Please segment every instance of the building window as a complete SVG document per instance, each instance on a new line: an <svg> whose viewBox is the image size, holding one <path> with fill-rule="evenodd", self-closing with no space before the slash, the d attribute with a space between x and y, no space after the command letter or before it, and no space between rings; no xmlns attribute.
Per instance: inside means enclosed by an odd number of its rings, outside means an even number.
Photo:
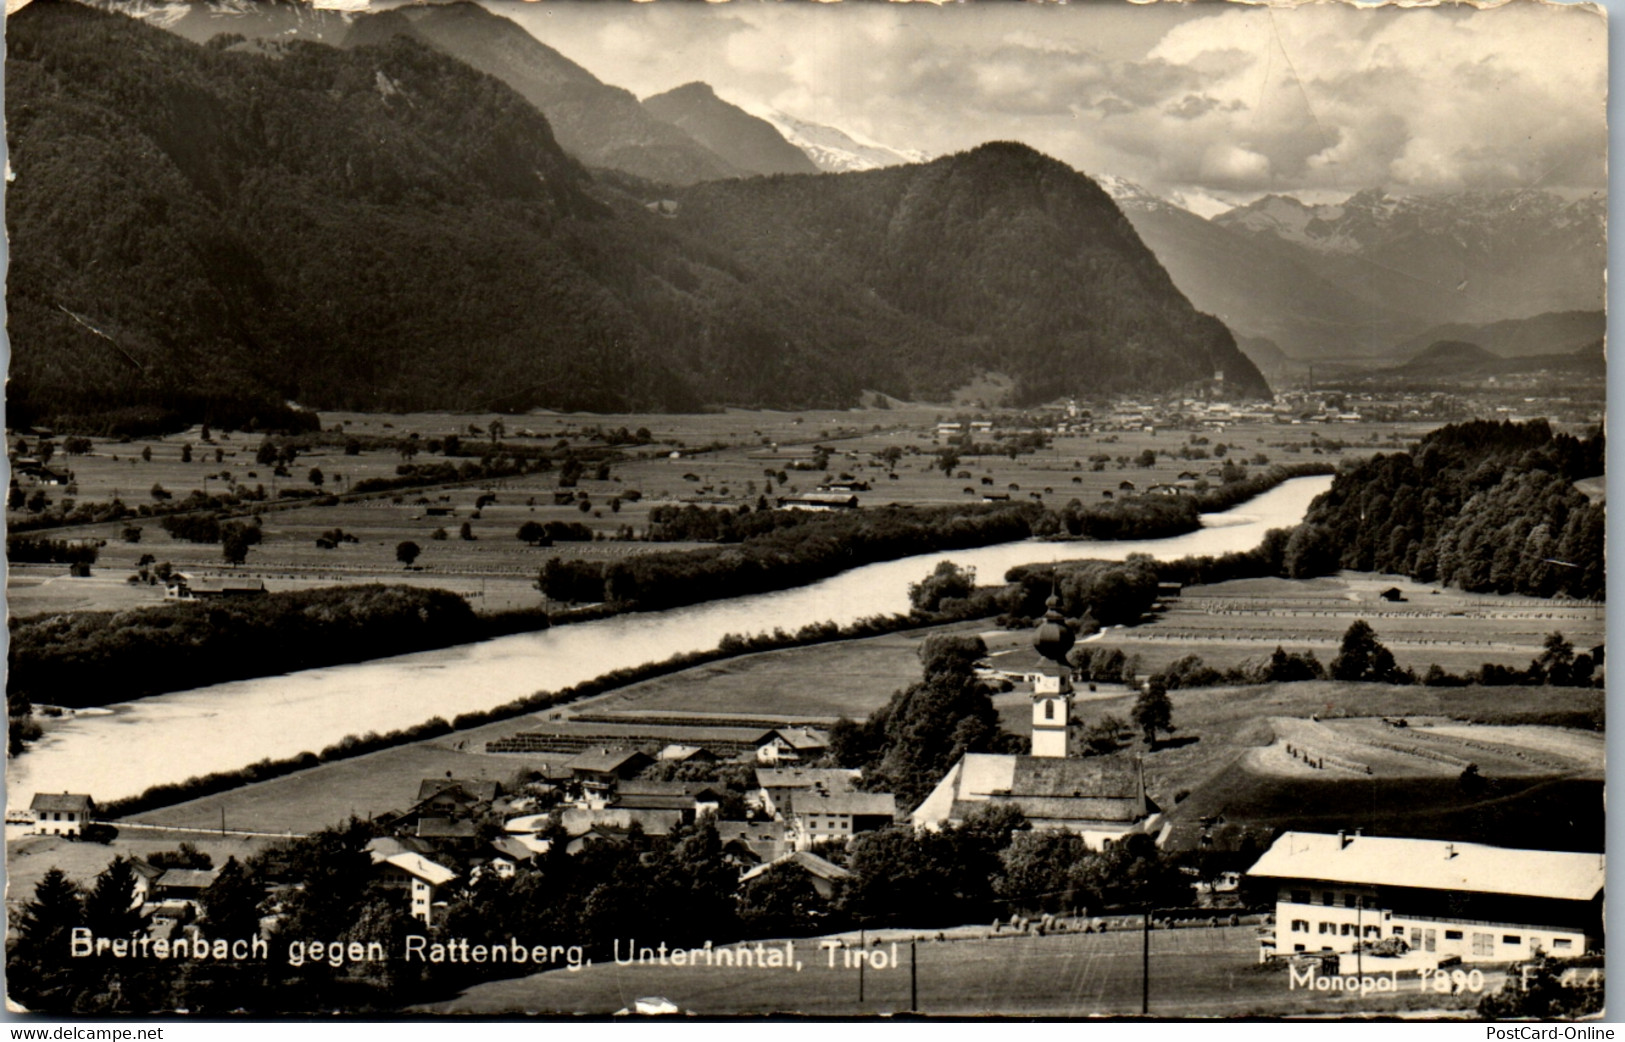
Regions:
<svg viewBox="0 0 1625 1042"><path fill-rule="evenodd" d="M1335 904L1335 893L1328 891L1322 893L1322 902L1323 906L1330 907Z"/></svg>
<svg viewBox="0 0 1625 1042"><path fill-rule="evenodd" d="M1353 894L1345 894L1343 898L1343 903L1346 908L1355 908L1357 905L1357 895Z"/></svg>
<svg viewBox="0 0 1625 1042"><path fill-rule="evenodd" d="M1403 926L1394 926L1392 929L1392 936L1403 937L1405 933L1405 930Z"/></svg>
<svg viewBox="0 0 1625 1042"><path fill-rule="evenodd" d="M1340 933L1341 936L1350 936L1354 934L1354 924L1345 923L1341 924Z"/></svg>
<svg viewBox="0 0 1625 1042"><path fill-rule="evenodd" d="M1445 930L1445 940L1459 940L1463 939L1463 932L1459 930Z"/></svg>
<svg viewBox="0 0 1625 1042"><path fill-rule="evenodd" d="M1044 704L1045 708L1045 720L1054 720L1054 704L1052 701L1046 700Z"/></svg>
<svg viewBox="0 0 1625 1042"><path fill-rule="evenodd" d="M1309 890L1293 890L1291 892L1290 899L1292 903L1305 904L1311 903L1311 895Z"/></svg>
<svg viewBox="0 0 1625 1042"><path fill-rule="evenodd" d="M1381 935L1380 931L1380 927L1369 925L1364 927L1364 936L1380 939Z"/></svg>
<svg viewBox="0 0 1625 1042"><path fill-rule="evenodd" d="M1568 939L1554 938L1553 943L1554 949L1572 949L1572 940Z"/></svg>
<svg viewBox="0 0 1625 1042"><path fill-rule="evenodd" d="M1489 933L1479 933L1475 932L1472 936L1472 953L1476 956L1493 956L1495 951L1494 935Z"/></svg>
<svg viewBox="0 0 1625 1042"><path fill-rule="evenodd" d="M1292 920L1291 927L1291 932L1301 932L1305 933L1309 932L1309 923L1305 920L1297 919L1299 920Z"/></svg>
<svg viewBox="0 0 1625 1042"><path fill-rule="evenodd" d="M1522 945L1522 939L1520 935L1504 935L1502 938L1502 944L1513 945Z"/></svg>
<svg viewBox="0 0 1625 1042"><path fill-rule="evenodd" d="M1318 932L1323 935L1328 934L1335 934L1336 928L1336 924L1325 922L1320 922Z"/></svg>

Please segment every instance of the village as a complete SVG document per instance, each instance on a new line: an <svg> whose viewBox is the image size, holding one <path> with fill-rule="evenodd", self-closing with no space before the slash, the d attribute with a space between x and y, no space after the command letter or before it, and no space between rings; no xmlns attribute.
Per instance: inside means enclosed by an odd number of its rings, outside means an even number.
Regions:
<svg viewBox="0 0 1625 1042"><path fill-rule="evenodd" d="M1068 661L1077 636L1052 602L1030 636L1032 657L976 664L979 679L1020 688L1003 697L1026 704L1029 736L1023 753L963 753L912 812L891 792L865 790L859 770L832 766L828 729L787 725L654 746L644 725L641 745L609 733L514 732L485 744L486 757L513 761L507 779L423 777L394 810L371 815L364 826L369 888L390 898L431 939L467 926L467 902L485 886L546 879L564 857L578 861L593 849L710 834L742 908L778 892L801 894L792 937L854 923L836 911L862 881L850 866L865 837L963 831L1009 815L1034 838L1071 835L1088 851L1167 861L1178 873L1134 902L1090 907L1036 897L1015 900L990 928L957 926L877 936L982 944L999 937L1086 939L1135 931L1197 929L1221 939L1224 967L1280 973L1250 980L1241 990L1262 1009L1293 1010L1335 988L1366 1009L1381 1009L1384 998L1462 1007L1501 987L1511 966L1526 977L1551 957L1561 960L1561 984L1578 995L1601 986L1603 855L1514 849L1472 842L1366 835L1359 829L1249 833L1240 847L1219 814L1193 831L1168 815L1146 789L1146 747L1134 743L1116 755L1092 755L1079 716L1085 678ZM207 951L229 889L240 883L241 865L214 863L208 831L197 827L178 847L116 858L110 871L128 871L130 909L143 953ZM101 823L90 795L40 793L32 801L30 831L92 849L119 832L118 823ZM261 846L258 939L278 936L307 883L272 843ZM460 1002L480 1006L478 983ZM838 944L863 946L849 933L835 933Z"/></svg>

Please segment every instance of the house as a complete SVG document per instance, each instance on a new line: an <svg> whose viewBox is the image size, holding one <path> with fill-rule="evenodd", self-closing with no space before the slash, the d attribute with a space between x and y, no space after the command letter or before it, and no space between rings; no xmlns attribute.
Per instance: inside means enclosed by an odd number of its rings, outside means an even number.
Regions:
<svg viewBox="0 0 1625 1042"><path fill-rule="evenodd" d="M416 839L437 845L454 847L473 843L478 840L476 822L468 819L454 820L449 817L418 817L413 835Z"/></svg>
<svg viewBox="0 0 1625 1042"><path fill-rule="evenodd" d="M153 865L139 857L130 857L130 863L135 879L132 907L138 907L157 900L155 883L158 878L164 874L165 870Z"/></svg>
<svg viewBox="0 0 1625 1042"><path fill-rule="evenodd" d="M435 813L447 815L466 814L479 805L492 803L501 793L500 784L494 781L460 779L448 777L423 779L420 783L416 803L412 809L421 813Z"/></svg>
<svg viewBox="0 0 1625 1042"><path fill-rule="evenodd" d="M1135 483L1130 480L1125 479L1119 483L1118 487L1119 491L1134 491L1136 487Z"/></svg>
<svg viewBox="0 0 1625 1042"><path fill-rule="evenodd" d="M911 816L915 827L931 828L960 823L976 808L987 803L1009 804L1021 810L1034 829L1062 829L1082 836L1092 849L1100 849L1136 833L1156 833L1161 825L1161 811L1146 793L1140 763L1120 755L1074 759L1053 755L1015 755L968 753L959 759Z"/></svg>
<svg viewBox="0 0 1625 1042"><path fill-rule="evenodd" d="M756 798L764 813L770 817L784 818L787 814L793 793L800 790L814 789L832 793L854 792L860 772L854 769L820 768L758 769L755 773L757 792Z"/></svg>
<svg viewBox="0 0 1625 1042"><path fill-rule="evenodd" d="M791 848L785 823L777 820L761 821L745 821L719 820L715 824L721 842L724 855L737 863L753 865L774 860L789 852Z"/></svg>
<svg viewBox="0 0 1625 1042"><path fill-rule="evenodd" d="M488 873L502 879L512 878L520 866L531 863L537 855L536 851L515 838L504 836L491 841L486 851L489 858L474 868L470 875L471 880L476 882Z"/></svg>
<svg viewBox="0 0 1625 1042"><path fill-rule="evenodd" d="M1390 602L1405 602L1407 599L1398 587L1391 587L1382 591L1380 595L1383 600Z"/></svg>
<svg viewBox="0 0 1625 1042"><path fill-rule="evenodd" d="M868 482L860 480L843 480L822 483L817 486L816 491L824 493L850 493L870 491L870 486Z"/></svg>
<svg viewBox="0 0 1625 1042"><path fill-rule="evenodd" d="M427 925L433 925L435 907L440 901L440 891L457 877L455 872L417 853L403 852L385 856L375 851L372 856L378 873L378 880L383 886L405 890L409 896L409 913Z"/></svg>
<svg viewBox="0 0 1625 1042"><path fill-rule="evenodd" d="M828 732L808 728L786 727L767 732L756 740L756 758L759 763L769 764L806 762L820 758L828 749Z"/></svg>
<svg viewBox="0 0 1625 1042"><path fill-rule="evenodd" d="M833 793L823 789L810 787L790 792L785 814L790 838L796 850L804 851L816 844L828 841L848 841L859 833L876 830L893 824L896 819L896 800L892 793L845 792Z"/></svg>
<svg viewBox="0 0 1625 1042"><path fill-rule="evenodd" d="M745 871L739 879L742 885L770 872L795 873L803 875L812 885L818 895L826 900L833 898L837 884L853 876L850 871L819 856L799 849Z"/></svg>
<svg viewBox="0 0 1625 1042"><path fill-rule="evenodd" d="M563 766L570 771L573 778L586 784L601 787L611 787L619 780L632 778L655 762L651 757L635 749L617 749L606 747L596 747L584 751L566 761Z"/></svg>
<svg viewBox="0 0 1625 1042"><path fill-rule="evenodd" d="M704 747L680 744L670 744L661 749L655 758L660 762L693 763L717 763L719 758L709 750Z"/></svg>
<svg viewBox="0 0 1625 1042"><path fill-rule="evenodd" d="M856 495L815 492L779 497L777 503L779 509L822 511L838 511L859 508L859 501Z"/></svg>
<svg viewBox="0 0 1625 1042"><path fill-rule="evenodd" d="M89 795L65 793L60 794L38 793L32 798L31 809L35 816L34 833L44 835L79 836L90 822L94 809L94 802Z"/></svg>
<svg viewBox="0 0 1625 1042"><path fill-rule="evenodd" d="M268 592L262 580L233 577L209 577L198 579L186 573L175 573L166 585L165 598L179 600L197 600L263 596Z"/></svg>
<svg viewBox="0 0 1625 1042"><path fill-rule="evenodd" d="M1264 938L1264 954L1298 952L1350 952L1357 941L1402 940L1414 951L1471 962L1504 962L1528 958L1540 951L1563 958L1601 947L1605 863L1603 854L1526 850L1452 841L1300 832L1283 833L1246 874L1278 885L1275 938Z"/></svg>
<svg viewBox="0 0 1625 1042"><path fill-rule="evenodd" d="M195 904L199 902L202 894L216 879L219 871L212 869L168 868L152 882L153 900L160 902L172 902L183 901Z"/></svg>

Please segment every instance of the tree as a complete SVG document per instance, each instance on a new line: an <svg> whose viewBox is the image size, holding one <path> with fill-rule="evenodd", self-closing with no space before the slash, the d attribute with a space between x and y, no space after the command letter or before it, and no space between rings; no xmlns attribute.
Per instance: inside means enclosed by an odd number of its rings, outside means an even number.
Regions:
<svg viewBox="0 0 1625 1042"><path fill-rule="evenodd" d="M487 425L487 430L491 443L495 446L506 433L505 423L499 418L495 418Z"/></svg>
<svg viewBox="0 0 1625 1042"><path fill-rule="evenodd" d="M143 923L136 900L136 879L132 863L126 857L118 856L97 876L91 892L84 898L85 923L97 936L128 937L141 930Z"/></svg>
<svg viewBox="0 0 1625 1042"><path fill-rule="evenodd" d="M1392 652L1381 644L1371 626L1364 619L1357 619L1343 635L1339 653L1330 664L1330 676L1335 680L1362 682L1395 682L1399 673Z"/></svg>
<svg viewBox="0 0 1625 1042"><path fill-rule="evenodd" d="M397 545L395 553L396 559L406 567L411 568L421 552L419 545L411 541L403 541Z"/></svg>
<svg viewBox="0 0 1625 1042"><path fill-rule="evenodd" d="M829 902L820 896L805 873L792 865L775 867L749 881L741 890L738 901L738 917L752 935L776 937L821 932L830 914Z"/></svg>
<svg viewBox="0 0 1625 1042"><path fill-rule="evenodd" d="M1536 661L1545 677L1545 683L1565 687L1573 682L1575 659L1573 645L1559 631L1554 631L1545 638L1542 655Z"/></svg>
<svg viewBox="0 0 1625 1042"><path fill-rule="evenodd" d="M72 978L75 969L71 960L63 957L70 949L71 930L84 924L84 906L81 891L60 869L53 867L47 871L35 886L33 898L22 906L15 920L15 942L7 947L7 988L11 996L30 1009L38 1011L66 1011L71 1001Z"/></svg>
<svg viewBox="0 0 1625 1042"><path fill-rule="evenodd" d="M473 541L477 538L472 531L471 522L465 520L460 527L460 539L467 541Z"/></svg>
<svg viewBox="0 0 1625 1042"><path fill-rule="evenodd" d="M521 541L533 546L537 545L547 536L544 526L534 520L527 520L518 528L517 538Z"/></svg>
<svg viewBox="0 0 1625 1042"><path fill-rule="evenodd" d="M1172 706L1164 683L1160 675L1152 675L1137 698L1131 712L1133 721L1143 734L1147 745L1153 749L1156 745L1157 732L1172 732L1174 728L1172 722Z"/></svg>
<svg viewBox="0 0 1625 1042"><path fill-rule="evenodd" d="M220 526L220 537L223 559L230 564L237 565L245 562L250 546L260 542L260 531L257 526L232 523L227 523Z"/></svg>
<svg viewBox="0 0 1625 1042"><path fill-rule="evenodd" d="M256 464L263 466L272 466L278 461L279 455L277 447L272 439L266 437L256 449L255 460Z"/></svg>
<svg viewBox="0 0 1625 1042"><path fill-rule="evenodd" d="M264 897L264 888L260 881L234 857L230 857L201 897L207 935L213 938L252 938L260 933L261 904Z"/></svg>
<svg viewBox="0 0 1625 1042"><path fill-rule="evenodd" d="M952 599L963 599L970 596L975 586L975 568L962 568L948 559L938 562L932 573L920 582L909 584L909 598L914 608L923 612L937 612L945 601Z"/></svg>
<svg viewBox="0 0 1625 1042"><path fill-rule="evenodd" d="M1157 455L1154 449L1146 448L1137 457L1138 466L1142 468L1151 468L1155 466L1157 462Z"/></svg>
<svg viewBox="0 0 1625 1042"><path fill-rule="evenodd" d="M308 474L308 480L311 485L319 489L323 486L325 479L323 472L318 468L312 467Z"/></svg>
<svg viewBox="0 0 1625 1042"><path fill-rule="evenodd" d="M188 443L182 445L181 456L181 462L186 463L192 462L192 446Z"/></svg>

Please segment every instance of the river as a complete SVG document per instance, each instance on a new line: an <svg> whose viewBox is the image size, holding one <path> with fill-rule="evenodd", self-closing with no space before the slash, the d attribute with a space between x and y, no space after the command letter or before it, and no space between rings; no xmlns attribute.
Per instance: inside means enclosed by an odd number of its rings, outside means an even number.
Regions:
<svg viewBox="0 0 1625 1042"><path fill-rule="evenodd" d="M751 634L831 620L843 625L864 617L908 611L907 585L920 579L943 557L974 569L984 582L997 580L1015 564L1088 558L1121 559L1138 552L1166 559L1251 549L1268 529L1297 524L1316 495L1330 487L1330 476L1293 479L1227 512L1205 516L1201 530L1165 539L1107 542L1020 542L923 555L862 567L805 587L657 612L639 613L421 653L198 688L115 705L108 711L54 723L30 751L7 762L7 806L26 807L37 791L87 792L104 802L138 793L153 785L323 748L351 734L401 729L438 715L448 720L463 712L486 709L541 690L558 690L618 669L715 647L727 633Z"/></svg>

